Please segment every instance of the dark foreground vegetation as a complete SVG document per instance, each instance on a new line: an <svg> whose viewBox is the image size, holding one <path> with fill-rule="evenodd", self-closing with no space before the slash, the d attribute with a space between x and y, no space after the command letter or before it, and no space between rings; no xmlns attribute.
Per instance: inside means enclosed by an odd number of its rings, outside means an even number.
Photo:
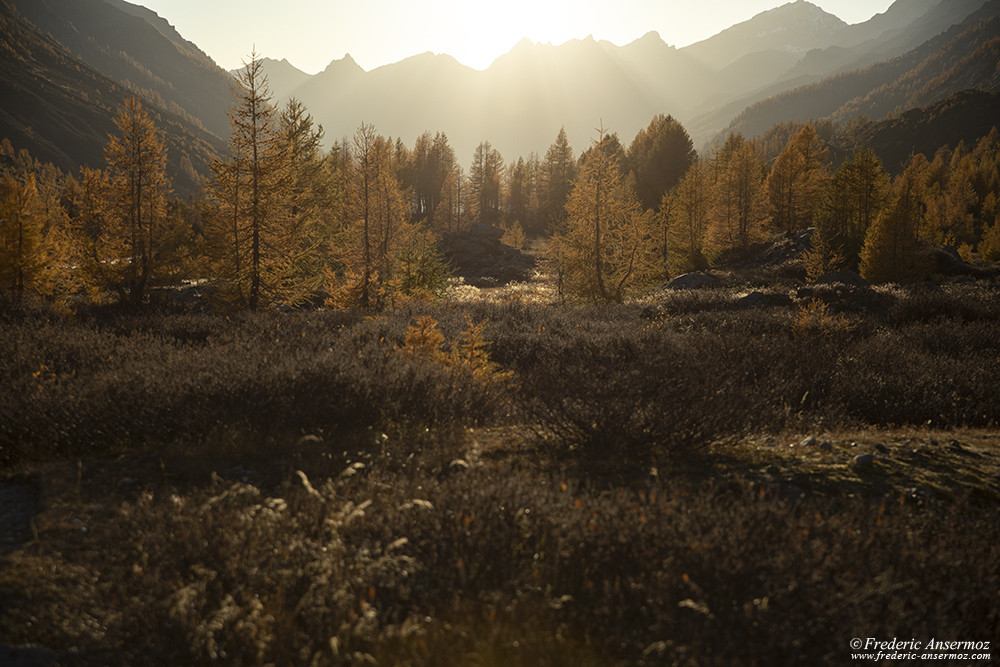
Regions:
<svg viewBox="0 0 1000 667"><path fill-rule="evenodd" d="M43 646L34 657L66 664L584 664L846 664L853 636L990 641L1000 625L1000 450L994 432L1000 413L1000 290L982 283L930 289L815 287L809 292L766 290L753 308L732 288L666 293L641 304L572 309L518 301L411 305L374 317L338 312L214 314L96 310L65 321L41 307L5 302L0 313L0 440L5 498L21 489L32 506L19 527L9 515L0 558L0 644Z"/></svg>

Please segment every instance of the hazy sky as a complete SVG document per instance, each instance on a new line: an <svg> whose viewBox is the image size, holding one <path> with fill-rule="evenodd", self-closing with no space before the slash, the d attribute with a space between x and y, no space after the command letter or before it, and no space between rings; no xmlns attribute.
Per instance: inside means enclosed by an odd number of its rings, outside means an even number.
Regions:
<svg viewBox="0 0 1000 667"><path fill-rule="evenodd" d="M432 0L130 0L148 7L173 24L185 38L195 43L225 69L237 68L255 46L259 55L279 59L284 58L303 71L314 73L348 52L366 71L427 51L450 54L468 66L482 70L522 38L557 44L589 35L623 45L655 29L667 43L680 47L707 38L760 12L783 4L783 0L522 0ZM886 9L893 0L813 0L816 4L850 24L861 22Z"/></svg>

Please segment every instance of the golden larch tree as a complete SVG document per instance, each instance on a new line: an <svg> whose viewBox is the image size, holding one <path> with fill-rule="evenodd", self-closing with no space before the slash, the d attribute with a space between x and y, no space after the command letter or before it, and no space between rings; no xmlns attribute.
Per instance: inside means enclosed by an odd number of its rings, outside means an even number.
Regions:
<svg viewBox="0 0 1000 667"><path fill-rule="evenodd" d="M553 238L554 252L564 288L572 295L594 302L619 302L645 288L655 276L655 248L652 240L650 215L644 212L635 193L633 182L621 173L618 151L609 150L609 136L601 131L598 139L583 158L580 172L574 183L567 202L566 231Z"/></svg>

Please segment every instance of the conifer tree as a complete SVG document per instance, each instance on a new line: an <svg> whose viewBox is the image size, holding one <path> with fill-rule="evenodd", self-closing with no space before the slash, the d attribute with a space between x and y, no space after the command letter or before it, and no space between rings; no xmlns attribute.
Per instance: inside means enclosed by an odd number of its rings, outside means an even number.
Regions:
<svg viewBox="0 0 1000 667"><path fill-rule="evenodd" d="M423 132L417 139L412 150L409 154L409 162L406 166L400 185L411 194L412 221L430 221L437 209L442 198L445 181L456 168L456 161L454 151L449 144L446 134L440 132L432 136L430 132Z"/></svg>
<svg viewBox="0 0 1000 667"><path fill-rule="evenodd" d="M806 125L799 130L778 156L772 166L767 182L772 218L772 225L776 230L790 232L810 226L813 213L827 178L827 161L829 152L811 125Z"/></svg>
<svg viewBox="0 0 1000 667"><path fill-rule="evenodd" d="M484 141L476 148L469 174L467 193L468 204L467 209L471 218L478 223L499 226L501 213L502 174L504 166L503 158L498 151L491 146L489 142Z"/></svg>
<svg viewBox="0 0 1000 667"><path fill-rule="evenodd" d="M516 227L521 230L526 229L537 229L536 221L539 207L537 187L540 165L536 156L532 154L527 161L523 158L519 158L517 162L510 165L507 170L504 185L506 194L504 198L504 219L502 226L506 231Z"/></svg>
<svg viewBox="0 0 1000 667"><path fill-rule="evenodd" d="M811 277L817 277L823 273L845 266L853 270L858 267L862 247L869 228L884 207L889 191L890 181L879 160L870 149L862 149L841 166L825 188L814 216L813 250L810 260L812 267L810 271Z"/></svg>
<svg viewBox="0 0 1000 667"><path fill-rule="evenodd" d="M355 132L350 193L348 227L334 238L332 250L335 262L325 270L325 283L329 305L340 308L356 308L367 311L377 311L391 305L399 298L418 294L424 296L439 293L446 284L447 270L434 249L430 232L410 222L406 192L400 187L397 175L395 147L391 141L378 134L372 125L364 124Z"/></svg>
<svg viewBox="0 0 1000 667"><path fill-rule="evenodd" d="M319 285L323 276L302 273L303 261L316 248L310 229L296 230L295 183L288 150L300 150L301 166L308 163L309 145L315 142L299 109L289 119L289 132L294 126L303 131L299 147L292 146L290 135L282 137L261 60L253 53L251 59L237 74L236 103L229 113L231 126L229 160L215 162L208 190L210 250L214 272L227 296L236 303L253 310L269 303L294 305L303 302ZM313 196L304 186L298 197Z"/></svg>
<svg viewBox="0 0 1000 667"><path fill-rule="evenodd" d="M162 137L138 100L133 96L124 105L115 120L119 135L111 136L106 146L108 202L104 224L95 238L92 259L104 265L96 271L105 278L106 285L117 290L120 300L135 305L142 304L157 261L158 245L166 227L166 207L171 185L166 173L166 149Z"/></svg>
<svg viewBox="0 0 1000 667"><path fill-rule="evenodd" d="M566 231L553 239L555 257L566 290L571 294L592 302L620 302L647 286L655 275L655 252L651 242L649 215L643 212L631 181L621 173L618 154L611 145L611 138L602 131L592 149L586 154L567 203Z"/></svg>
<svg viewBox="0 0 1000 667"><path fill-rule="evenodd" d="M297 260L290 267L291 273L289 277L292 284L308 285L312 288L318 288L324 265L329 258L326 252L337 230L337 215L343 204L343 194L338 185L333 158L322 154L321 145L324 132L322 126L316 125L303 104L294 98L289 100L278 116L278 142L283 156L287 182L284 192L283 200L286 228L283 233L289 246L286 252Z"/></svg>
<svg viewBox="0 0 1000 667"><path fill-rule="evenodd" d="M0 146L0 289L10 289L19 299L28 292L52 299L65 295L75 288L74 273L70 267L75 261L67 214L60 202L64 179L62 173L51 164L41 164L25 150L16 153L8 141L4 140Z"/></svg>
<svg viewBox="0 0 1000 667"><path fill-rule="evenodd" d="M660 205L664 195L677 185L697 156L692 141L683 126L671 116L660 115L654 117L646 128L640 130L628 148L627 157L627 168L634 174L637 193L644 209L654 209Z"/></svg>
<svg viewBox="0 0 1000 667"><path fill-rule="evenodd" d="M561 128L554 142L548 149L540 168L539 181L539 190L540 222L537 230L528 230L551 234L562 231L566 217L566 203L577 173L577 165L564 128Z"/></svg>
<svg viewBox="0 0 1000 667"><path fill-rule="evenodd" d="M674 276L696 270L702 270L708 268L708 261L705 254L705 238L708 226L711 198L708 166L703 161L697 161L690 166L687 172L673 191L663 196L673 201L661 204L661 210L669 211L671 217L666 221L668 238L668 260L670 273Z"/></svg>
<svg viewBox="0 0 1000 667"><path fill-rule="evenodd" d="M0 289L11 290L19 299L27 290L44 294L49 292L51 263L58 260L57 253L58 247L54 245L54 230L46 230L47 222L42 209L34 175L29 173L23 180L10 176L0 177Z"/></svg>
<svg viewBox="0 0 1000 667"><path fill-rule="evenodd" d="M439 236L457 231L463 227L463 212L464 208L463 197L465 179L462 169L456 165L446 175L442 184L437 205L434 211L431 228Z"/></svg>
<svg viewBox="0 0 1000 667"><path fill-rule="evenodd" d="M918 155L895 181L887 206L875 219L868 231L861 254L860 269L862 277L874 283L899 282L910 282L923 279L930 272L924 245L919 236L923 213L923 187L926 159Z"/></svg>
<svg viewBox="0 0 1000 667"><path fill-rule="evenodd" d="M706 242L713 255L734 248L745 249L762 236L767 212L763 162L755 146L740 135L731 135L717 153L711 163L715 178L710 197L709 219Z"/></svg>

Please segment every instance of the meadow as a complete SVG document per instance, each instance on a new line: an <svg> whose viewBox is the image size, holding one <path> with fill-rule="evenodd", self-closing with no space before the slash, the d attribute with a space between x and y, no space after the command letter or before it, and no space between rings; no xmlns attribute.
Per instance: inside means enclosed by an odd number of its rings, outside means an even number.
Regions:
<svg viewBox="0 0 1000 667"><path fill-rule="evenodd" d="M51 664L734 665L845 664L853 637L992 640L1000 623L1000 298L995 280L933 287L762 286L724 284L712 289L660 292L638 303L587 307L535 302L514 291L479 300L410 303L374 316L332 311L221 313L166 306L136 312L105 306L66 317L35 303L0 303L0 486L25 511L5 520L0 566L0 644L36 649Z"/></svg>

